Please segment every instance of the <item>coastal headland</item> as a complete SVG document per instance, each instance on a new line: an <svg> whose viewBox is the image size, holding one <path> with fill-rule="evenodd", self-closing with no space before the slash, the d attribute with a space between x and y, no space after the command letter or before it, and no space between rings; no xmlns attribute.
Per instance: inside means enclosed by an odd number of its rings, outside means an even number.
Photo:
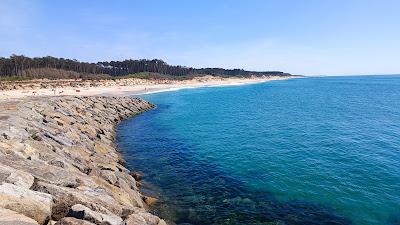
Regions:
<svg viewBox="0 0 400 225"><path fill-rule="evenodd" d="M78 224L83 225L101 224L120 225L146 224L163 225L165 221L147 212L148 204L155 199L142 195L139 191L140 183L135 179L136 175L124 167L124 160L114 146L115 125L126 118L151 109L155 106L139 98L121 97L93 97L66 96L62 97L38 98L24 98L0 102L0 224L27 225L45 225L49 224L68 225Z"/></svg>

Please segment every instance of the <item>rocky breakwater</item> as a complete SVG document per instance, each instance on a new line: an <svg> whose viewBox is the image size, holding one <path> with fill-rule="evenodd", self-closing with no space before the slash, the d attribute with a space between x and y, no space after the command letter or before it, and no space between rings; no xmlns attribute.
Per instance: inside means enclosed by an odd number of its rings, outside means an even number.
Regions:
<svg viewBox="0 0 400 225"><path fill-rule="evenodd" d="M141 99L125 97L54 97L50 98L34 98L0 102L0 225L48 225L52 224L63 225L134 225L138 224L155 225L166 224L165 221L147 212L146 197L139 192L138 183L124 166L124 162L114 145L115 125L123 119L153 108L153 105Z"/></svg>

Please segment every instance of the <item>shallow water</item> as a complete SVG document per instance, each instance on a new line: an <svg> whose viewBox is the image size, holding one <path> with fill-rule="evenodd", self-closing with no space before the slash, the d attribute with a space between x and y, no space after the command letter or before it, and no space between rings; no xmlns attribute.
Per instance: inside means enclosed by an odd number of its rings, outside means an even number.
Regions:
<svg viewBox="0 0 400 225"><path fill-rule="evenodd" d="M142 97L156 104L156 109L124 122L118 127L117 144L126 157L129 168L145 173L144 190L162 199L154 209L161 216L179 224L390 224L400 224L400 76L369 76L365 77L336 77L297 79L242 86L194 89L146 95Z"/></svg>

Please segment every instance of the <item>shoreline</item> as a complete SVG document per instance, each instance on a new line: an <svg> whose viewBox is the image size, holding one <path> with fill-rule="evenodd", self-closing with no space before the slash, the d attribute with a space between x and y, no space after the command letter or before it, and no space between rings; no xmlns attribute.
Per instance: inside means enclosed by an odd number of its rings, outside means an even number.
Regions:
<svg viewBox="0 0 400 225"><path fill-rule="evenodd" d="M152 109L154 105L141 99L127 96L137 94L146 94L192 88L242 85L260 83L278 79L265 78L263 79L242 79L207 82L168 84L155 84L154 90L147 90L147 92L115 91L122 87L114 87L105 92L103 88L94 90L103 92L93 96L87 96L81 92L72 96L57 96L47 95L31 97L24 95L0 99L0 222L25 221L27 225L59 225L82 222L92 222L84 225L90 225L106 223L112 225L125 225L132 221L136 224L159 225L167 225L165 221L148 212L150 206L156 199L144 195L140 188L139 178L124 167L123 154L116 148L115 135L117 124L123 120ZM15 215L15 219L10 220L10 215Z"/></svg>
<svg viewBox="0 0 400 225"><path fill-rule="evenodd" d="M189 80L178 81L168 80L147 80L132 78L122 79L114 81L109 80L91 81L80 81L62 80L58 81L38 80L18 82L3 82L3 90L0 90L0 100L7 100L31 97L73 96L122 96L147 94L184 89L207 87L234 86L261 83L276 80L283 80L295 78L299 78L298 76L272 77L233 78L226 78L208 76L204 77L200 77Z"/></svg>
<svg viewBox="0 0 400 225"><path fill-rule="evenodd" d="M144 95L158 93L166 92L183 90L185 89L206 88L221 87L238 86L256 84L263 83L276 80L282 80L293 79L293 77L289 77L291 78L275 79L270 79L250 80L243 80L236 82L222 82L218 84L205 84L190 86L181 86L166 88L161 88L157 90L144 92L140 92L140 93L135 95Z"/></svg>

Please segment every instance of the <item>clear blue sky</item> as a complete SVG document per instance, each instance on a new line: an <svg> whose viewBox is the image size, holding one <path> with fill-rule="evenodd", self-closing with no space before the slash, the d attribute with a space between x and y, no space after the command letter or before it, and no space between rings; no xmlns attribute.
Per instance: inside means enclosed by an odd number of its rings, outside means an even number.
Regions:
<svg viewBox="0 0 400 225"><path fill-rule="evenodd" d="M14 53L30 56L44 56L49 55L92 62L96 61L145 58L160 58L172 64L200 67L242 68L252 70L280 70L296 74L317 75L374 74L400 73L400 0L239 0L175 0L163 1L159 0L117 1L87 0L75 1L33 0L29 1L17 0L0 0L0 56L8 56Z"/></svg>

